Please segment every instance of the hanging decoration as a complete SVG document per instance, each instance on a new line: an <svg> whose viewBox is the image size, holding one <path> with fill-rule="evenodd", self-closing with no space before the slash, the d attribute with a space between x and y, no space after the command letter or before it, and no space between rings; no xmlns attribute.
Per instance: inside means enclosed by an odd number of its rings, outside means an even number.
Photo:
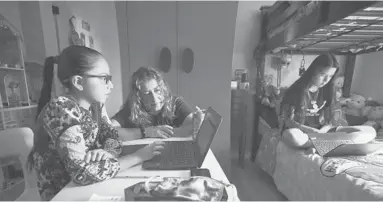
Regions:
<svg viewBox="0 0 383 202"><path fill-rule="evenodd" d="M72 16L69 20L69 45L78 45L85 46L91 48L95 48L95 43L94 39L90 24L86 21L79 18L80 17Z"/></svg>
<svg viewBox="0 0 383 202"><path fill-rule="evenodd" d="M303 53L302 58L299 70L299 76L302 76L305 71L305 62L304 55Z"/></svg>
<svg viewBox="0 0 383 202"><path fill-rule="evenodd" d="M280 93L281 84L282 80L282 69L287 69L289 66L292 60L292 58L291 54L285 53L283 50L280 55L281 63L277 65L277 83L276 92L278 96Z"/></svg>
<svg viewBox="0 0 383 202"><path fill-rule="evenodd" d="M69 26L70 30L69 37L69 45L83 45L81 40L80 37L79 33L77 32L76 25L76 18L77 17L73 16L69 19Z"/></svg>

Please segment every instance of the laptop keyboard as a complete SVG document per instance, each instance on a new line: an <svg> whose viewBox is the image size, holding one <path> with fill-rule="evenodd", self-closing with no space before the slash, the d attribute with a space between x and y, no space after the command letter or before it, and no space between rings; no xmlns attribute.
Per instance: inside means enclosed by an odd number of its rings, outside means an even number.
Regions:
<svg viewBox="0 0 383 202"><path fill-rule="evenodd" d="M171 141L164 143L166 144L163 151L162 150L161 158L161 164L166 165L181 165L194 163L195 155L195 143L191 141L182 141L172 142Z"/></svg>
<svg viewBox="0 0 383 202"><path fill-rule="evenodd" d="M351 140L329 140L317 139L313 139L311 140L315 148L321 156L325 155L326 154L330 151L343 144L353 144L355 143Z"/></svg>

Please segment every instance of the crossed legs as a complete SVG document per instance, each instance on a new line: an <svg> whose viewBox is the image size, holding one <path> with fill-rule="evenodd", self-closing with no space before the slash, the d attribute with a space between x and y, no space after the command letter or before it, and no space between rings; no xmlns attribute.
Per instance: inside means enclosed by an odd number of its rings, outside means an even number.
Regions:
<svg viewBox="0 0 383 202"><path fill-rule="evenodd" d="M336 129L336 132L347 132L346 138L351 140L356 143L362 144L367 143L375 139L376 135L376 131L373 127L364 125L358 126L341 126ZM294 148L300 148L305 149L313 147L313 146L309 138L318 135L318 134L307 134L297 128L290 128L292 129L287 129L283 131L282 136L282 141L287 145ZM336 135L338 134L327 133L319 134L320 135Z"/></svg>

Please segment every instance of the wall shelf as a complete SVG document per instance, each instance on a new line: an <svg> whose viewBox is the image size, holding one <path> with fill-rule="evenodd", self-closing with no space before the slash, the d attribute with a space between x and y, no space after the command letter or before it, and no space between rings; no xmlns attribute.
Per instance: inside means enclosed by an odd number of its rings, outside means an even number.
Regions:
<svg viewBox="0 0 383 202"><path fill-rule="evenodd" d="M0 130L19 127L26 127L33 128L34 126L35 116L37 108L36 99L32 101L29 90L33 85L29 79L30 75L30 71L36 71L34 70L29 70L29 75L26 71L26 66L23 53L24 47L20 32L18 32L0 13L0 94L1 98L0 113ZM22 171L21 163L18 157L8 157L0 159L0 201L11 201L16 200L15 196L20 196L24 190L25 186L25 180ZM37 80L41 77L38 75Z"/></svg>
<svg viewBox="0 0 383 202"><path fill-rule="evenodd" d="M8 71L24 71L24 68L9 67L1 67L0 65L0 71L5 71L3 70Z"/></svg>
<svg viewBox="0 0 383 202"><path fill-rule="evenodd" d="M8 107L0 108L0 111L6 112L7 111L21 110L26 109L36 108L38 106L35 104L30 106L13 107L7 108Z"/></svg>

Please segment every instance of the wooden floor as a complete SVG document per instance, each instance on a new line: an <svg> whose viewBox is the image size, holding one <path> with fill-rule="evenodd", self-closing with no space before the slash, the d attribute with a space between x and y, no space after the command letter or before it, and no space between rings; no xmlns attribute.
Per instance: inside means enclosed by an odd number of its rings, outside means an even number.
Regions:
<svg viewBox="0 0 383 202"><path fill-rule="evenodd" d="M284 195L279 192L276 187L272 178L258 166L254 163L252 163L249 159L250 154L246 156L244 169L239 166L238 161L238 139L235 135L234 137L232 132L231 143L231 182L236 185L239 197L241 201L285 201L287 200ZM234 127L232 131L234 131L236 131Z"/></svg>
<svg viewBox="0 0 383 202"><path fill-rule="evenodd" d="M236 185L239 197L241 201L285 201L287 200L277 189L272 178L254 163L253 163L248 160L246 160L244 169L238 166L237 154L236 153L232 159L231 172L231 182Z"/></svg>

